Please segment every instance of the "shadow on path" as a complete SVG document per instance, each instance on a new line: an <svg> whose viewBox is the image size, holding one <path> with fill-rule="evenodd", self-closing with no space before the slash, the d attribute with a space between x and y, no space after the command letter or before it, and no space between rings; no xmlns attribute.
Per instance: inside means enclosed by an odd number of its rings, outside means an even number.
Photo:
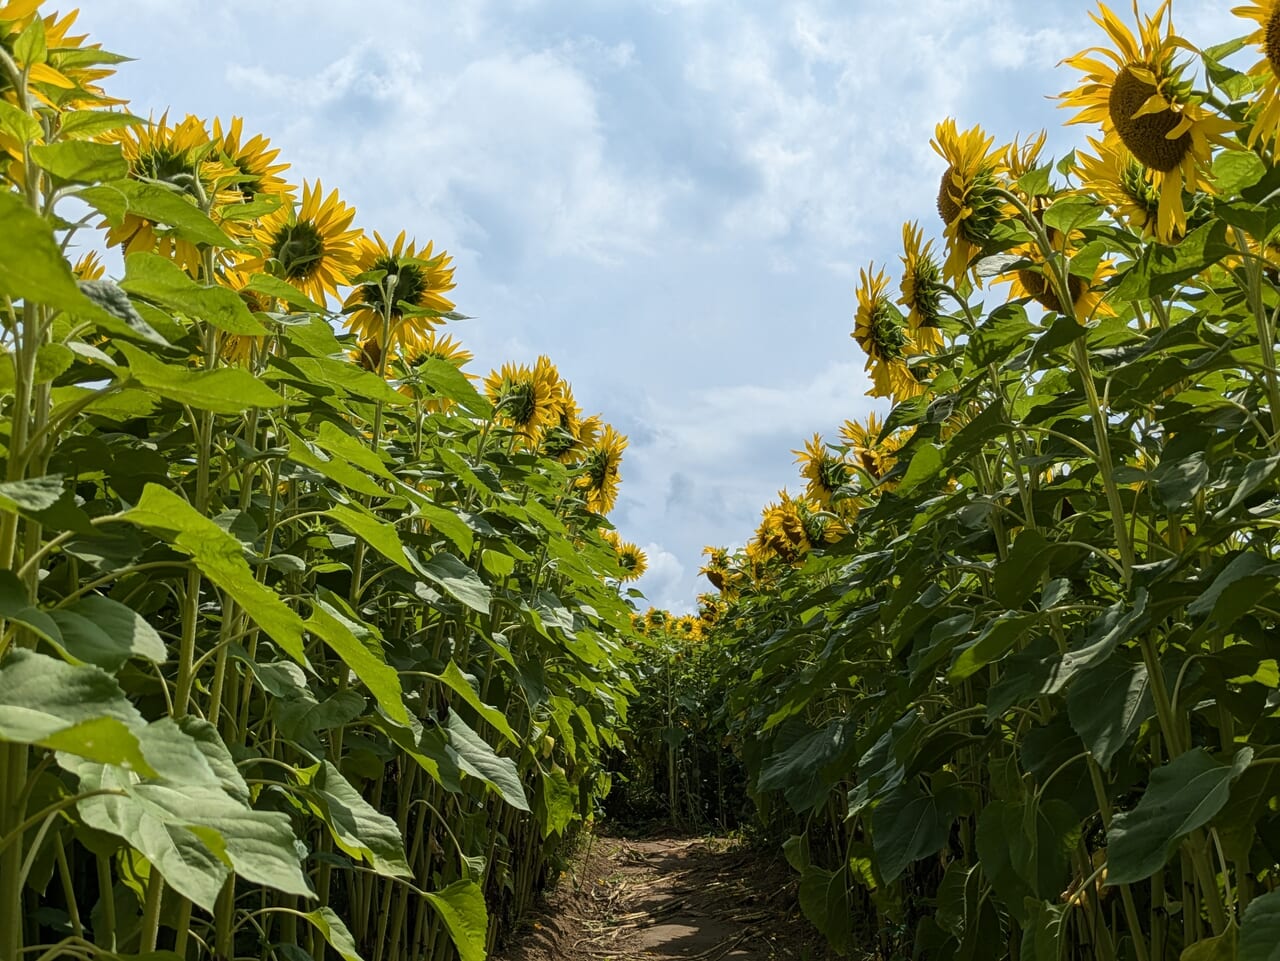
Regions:
<svg viewBox="0 0 1280 961"><path fill-rule="evenodd" d="M794 875L783 861L715 839L659 838L643 840L597 837L585 845L534 923L515 935L515 943L500 955L501 961L627 961L631 959L683 959L687 961L786 961L821 961L829 956L821 940L796 907Z"/></svg>

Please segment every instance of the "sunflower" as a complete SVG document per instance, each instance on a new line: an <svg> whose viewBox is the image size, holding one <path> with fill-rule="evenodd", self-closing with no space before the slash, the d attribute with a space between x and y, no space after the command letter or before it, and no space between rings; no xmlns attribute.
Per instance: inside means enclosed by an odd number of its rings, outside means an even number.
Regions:
<svg viewBox="0 0 1280 961"><path fill-rule="evenodd" d="M606 425L595 443L586 452L582 460L583 474L576 479L575 485L584 495L588 509L602 515L608 514L614 506L620 485L620 465L623 452L627 445L627 438L618 432L610 425Z"/></svg>
<svg viewBox="0 0 1280 961"><path fill-rule="evenodd" d="M1063 106L1079 111L1068 123L1100 123L1107 140L1120 141L1143 166L1147 180L1158 194L1157 237L1166 244L1187 231L1183 193L1212 189L1208 174L1212 143L1232 146L1223 136L1236 127L1232 122L1208 112L1191 98L1189 83L1182 80L1185 64L1174 63L1175 50L1189 45L1174 33L1171 20L1166 21L1170 0L1164 0L1152 17L1138 18L1137 38L1102 2L1092 18L1107 34L1117 50L1095 46L1063 61L1086 74L1078 88L1059 94Z"/></svg>
<svg viewBox="0 0 1280 961"><path fill-rule="evenodd" d="M703 625L700 619L690 615L684 615L676 619L674 627L676 635L690 642L698 642L704 640Z"/></svg>
<svg viewBox="0 0 1280 961"><path fill-rule="evenodd" d="M443 295L454 288L452 258L444 251L434 255L431 241L421 252L417 252L414 243L406 243L403 230L390 246L376 231L372 240L365 235L358 240L357 273L380 271L384 276L353 288L343 306L350 310L346 322L349 330L362 339L374 339L402 352L411 352L423 343L428 332L443 321L442 317L454 308L454 303ZM384 314L390 312L390 330L384 331ZM392 283L391 304L387 305L387 295Z"/></svg>
<svg viewBox="0 0 1280 961"><path fill-rule="evenodd" d="M103 106L124 104L123 100L108 97L96 83L116 72L105 65L114 63L121 59L101 50L100 44L84 45L88 35L68 36L69 32L78 16L79 10L72 10L67 15L51 14L42 18L46 53L43 62L27 64L17 63L20 69L26 68L29 88L42 103L59 109L73 109L83 106ZM13 57L15 40L37 17L39 0L13 0L0 6L0 46ZM12 87L6 71L0 71L0 99Z"/></svg>
<svg viewBox="0 0 1280 961"><path fill-rule="evenodd" d="M72 269L73 273L78 280L101 280L105 275L105 267L96 251L89 251L78 259Z"/></svg>
<svg viewBox="0 0 1280 961"><path fill-rule="evenodd" d="M1258 25L1257 29L1246 38L1246 42L1257 44L1265 55L1249 71L1249 75L1262 78L1262 85L1252 112L1252 125L1247 139L1250 147L1259 141L1266 143L1274 141L1280 131L1280 0L1254 0L1249 5L1233 8L1232 13L1237 16L1255 21Z"/></svg>
<svg viewBox="0 0 1280 961"><path fill-rule="evenodd" d="M849 482L853 469L839 456L833 453L823 442L820 434L815 433L802 450L792 450L797 456L797 463L801 464L801 474L807 480L806 495L827 509L831 508L834 495Z"/></svg>
<svg viewBox="0 0 1280 961"><path fill-rule="evenodd" d="M646 612L643 619L644 627L646 633L655 633L665 629L669 620L668 612L651 607Z"/></svg>
<svg viewBox="0 0 1280 961"><path fill-rule="evenodd" d="M484 381L485 390L499 419L509 424L525 439L533 440L543 426L557 422L563 403L563 383L553 365L544 357L540 357L534 367L505 363L500 370L492 371Z"/></svg>
<svg viewBox="0 0 1280 961"><path fill-rule="evenodd" d="M878 481L891 470L895 462L895 455L906 439L902 431L881 437L885 425L875 412L869 412L864 424L851 420L846 420L840 431L841 438L853 460L872 480Z"/></svg>
<svg viewBox="0 0 1280 961"><path fill-rule="evenodd" d="M889 397L900 400L924 393L924 386L916 379L907 363L907 358L917 351L900 313L884 294L889 282L882 270L871 276L864 268L860 273L860 284L857 291L858 306L855 317L855 329L851 335L867 355L865 370L871 374L873 386L867 393L872 396Z"/></svg>
<svg viewBox="0 0 1280 961"><path fill-rule="evenodd" d="M240 264L237 268L249 273L269 272L283 278L314 302L324 304L328 295L336 296L338 287L347 285L357 272L357 243L362 235L359 230L350 228L356 211L340 199L335 189L325 197L320 181L310 185L304 181L301 205L288 201L256 222L253 232L253 240L259 249L259 255Z"/></svg>
<svg viewBox="0 0 1280 961"><path fill-rule="evenodd" d="M948 165L942 176L937 199L937 209L944 224L949 253L943 268L943 276L951 284L960 285L976 252L991 238L994 227L1008 212L1008 203L994 192L1002 186L1005 167L999 152L992 152L993 138L976 125L963 133L959 133L954 119L948 118L936 126L931 146Z"/></svg>
<svg viewBox="0 0 1280 961"><path fill-rule="evenodd" d="M568 383L564 382L561 389L561 407L557 420L542 427L539 448L543 454L566 464L576 461L584 450L594 445L603 427L602 419L599 414L584 417Z"/></svg>
<svg viewBox="0 0 1280 961"><path fill-rule="evenodd" d="M1089 141L1097 156L1077 151L1074 171L1080 179L1083 189L1093 194L1109 209L1118 220L1145 238L1155 238L1158 228L1159 194L1147 180L1144 169L1122 144L1098 140L1089 136Z"/></svg>
<svg viewBox="0 0 1280 961"><path fill-rule="evenodd" d="M618 564L625 572L619 579L622 583L637 580L647 571L647 554L633 543L624 541L616 531L606 530L601 532L602 537L614 551Z"/></svg>
<svg viewBox="0 0 1280 961"><path fill-rule="evenodd" d="M704 546L702 553L708 558L707 563L700 568L699 574L705 576L717 590L724 591L730 580L731 571L729 550L722 547Z"/></svg>
<svg viewBox="0 0 1280 961"><path fill-rule="evenodd" d="M915 222L903 224L903 274L900 284L901 298L896 302L908 309L907 325L912 339L922 350L933 353L942 348L942 338L938 326L944 289L940 270L932 249L932 240L922 244L923 232Z"/></svg>
<svg viewBox="0 0 1280 961"><path fill-rule="evenodd" d="M131 178L147 182L157 182L177 189L194 205L213 192L215 205L236 200L230 191L217 192L217 183L230 173L219 161L211 158L212 142L204 121L192 114L171 125L166 112L160 119L107 131L102 140L121 145ZM109 226L107 243L122 246L126 255L136 252L155 252L171 258L191 274L198 274L202 264L200 250L194 243L180 238L169 228L137 214L125 213L121 224Z"/></svg>
<svg viewBox="0 0 1280 961"><path fill-rule="evenodd" d="M755 541L765 557L774 556L789 564L797 563L814 547L827 540L827 522L818 517L816 528L813 523L817 508L801 499L792 498L785 489L779 492L780 501L766 506L763 511L761 522L756 532Z"/></svg>
<svg viewBox="0 0 1280 961"><path fill-rule="evenodd" d="M1001 274L995 282L1010 284L1010 300L1027 298L1035 301L1048 311L1064 313L1058 295L1050 279L1042 253L1036 245L1024 245L1014 249L1009 253L1033 264ZM1096 315L1114 316L1114 312L1103 300L1102 286L1115 272L1110 260L1099 260L1088 280L1076 274L1068 274L1068 292L1072 299L1074 317L1084 324ZM1061 250L1063 245L1056 230L1049 229L1050 242ZM1064 253L1071 255L1073 251L1066 249Z"/></svg>
<svg viewBox="0 0 1280 961"><path fill-rule="evenodd" d="M215 118L212 131L213 154L223 165L225 180L220 198L229 201L215 208L214 214L228 233L238 237L248 236L252 231L252 225L246 221L260 217L265 212L257 201L281 203L293 202L297 189L279 176L290 164L277 162L280 150L271 146L267 138L259 134L248 139L244 139L242 118L233 116L224 130L221 119Z"/></svg>

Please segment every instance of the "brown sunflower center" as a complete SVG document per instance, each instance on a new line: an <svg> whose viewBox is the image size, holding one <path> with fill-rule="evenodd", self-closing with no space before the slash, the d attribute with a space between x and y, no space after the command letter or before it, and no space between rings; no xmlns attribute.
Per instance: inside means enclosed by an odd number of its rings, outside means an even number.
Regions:
<svg viewBox="0 0 1280 961"><path fill-rule="evenodd" d="M394 289L391 296L392 314L399 314L395 306L401 303L416 305L427 287L426 277L421 267L409 262L400 261L396 257L384 255L376 259L371 269L385 272L386 276L378 282L363 285L361 289L362 301L381 313L386 305L387 279L394 275Z"/></svg>
<svg viewBox="0 0 1280 961"><path fill-rule="evenodd" d="M313 276L321 264L325 251L324 236L310 220L302 220L295 223L284 224L277 232L270 247L272 257L280 263L285 277L293 281L304 281Z"/></svg>
<svg viewBox="0 0 1280 961"><path fill-rule="evenodd" d="M1273 8L1265 28L1264 43L1264 51L1274 74L1280 75L1280 4Z"/></svg>
<svg viewBox="0 0 1280 961"><path fill-rule="evenodd" d="M1136 76L1129 65L1120 69L1110 91L1108 105L1110 117L1121 139L1135 157L1147 167L1162 172L1168 172L1177 168L1192 147L1191 137L1187 132L1171 140L1168 135L1181 123L1181 115L1169 108L1137 116L1138 111L1159 91L1152 84Z"/></svg>
<svg viewBox="0 0 1280 961"><path fill-rule="evenodd" d="M1046 277L1040 271L1029 269L1019 270L1017 275L1020 282L1033 299L1047 310L1062 314L1062 306L1056 293ZM1088 288L1082 278L1075 275L1068 275L1068 291L1073 303L1077 303Z"/></svg>
<svg viewBox="0 0 1280 961"><path fill-rule="evenodd" d="M948 226L961 216L963 208L952 195L953 185L952 179L955 172L955 166L949 166L942 176L937 201L937 210L944 223Z"/></svg>

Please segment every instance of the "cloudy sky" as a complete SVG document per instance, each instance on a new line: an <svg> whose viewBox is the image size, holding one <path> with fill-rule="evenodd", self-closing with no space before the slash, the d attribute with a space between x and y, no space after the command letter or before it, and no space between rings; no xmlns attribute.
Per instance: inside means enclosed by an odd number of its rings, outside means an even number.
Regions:
<svg viewBox="0 0 1280 961"><path fill-rule="evenodd" d="M858 268L873 260L897 268L902 221L918 218L935 237L941 230L933 205L943 165L928 146L936 121L954 115L963 128L979 122L1001 142L1048 126L1050 152L1059 156L1084 140L1050 98L1076 81L1057 61L1103 39L1082 0L908 0L896 6L852 0L737 2L706 0L460 0L453 2L294 0L84 0L79 24L108 49L131 56L108 88L137 112L238 116L283 149L293 180L318 178L355 206L362 227L432 240L455 256L458 310L475 317L452 330L477 354L476 371L549 353L588 412L598 411L631 437L614 524L648 551L651 572L639 584L654 605L683 611L707 585L696 576L704 544L739 545L752 534L761 507L783 486L801 489L791 449L875 408L851 333ZM1220 0L1177 0L1174 10L1178 30L1205 46L1248 32Z"/></svg>

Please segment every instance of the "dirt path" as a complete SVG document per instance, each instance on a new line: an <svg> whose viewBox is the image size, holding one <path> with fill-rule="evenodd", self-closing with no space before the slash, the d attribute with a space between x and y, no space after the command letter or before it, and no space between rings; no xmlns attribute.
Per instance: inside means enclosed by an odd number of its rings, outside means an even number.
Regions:
<svg viewBox="0 0 1280 961"><path fill-rule="evenodd" d="M814 961L828 957L820 941L796 907L793 874L784 862L734 847L724 840L660 838L643 840L597 837L584 844L537 919L516 936L516 943L499 956L502 961L618 961L665 958L704 961L767 961L787 959Z"/></svg>

